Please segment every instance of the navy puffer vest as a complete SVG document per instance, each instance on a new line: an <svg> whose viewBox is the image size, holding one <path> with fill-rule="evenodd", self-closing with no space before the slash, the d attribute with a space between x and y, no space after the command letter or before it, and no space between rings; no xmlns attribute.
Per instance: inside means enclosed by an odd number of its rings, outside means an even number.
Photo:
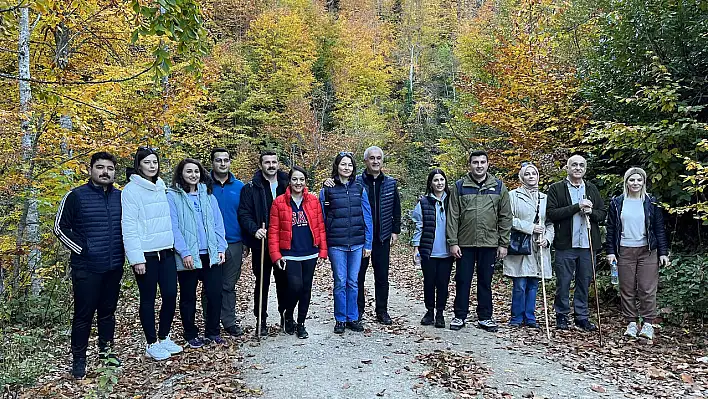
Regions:
<svg viewBox="0 0 708 399"><path fill-rule="evenodd" d="M72 252L71 257L72 268L76 270L85 270L95 272L104 272L123 267L125 261L122 237L121 218L122 211L121 206L121 191L111 186L105 193L103 188L87 183L73 190L79 201L81 210L75 221L75 230L83 233L85 237L87 250L86 255L80 255Z"/></svg>
<svg viewBox="0 0 708 399"><path fill-rule="evenodd" d="M395 198L396 180L386 175L384 175L379 197L377 203L371 203L372 213L372 218L375 219L378 217L379 227L378 237L381 242L385 241L391 237L393 230L394 204ZM369 185L366 178L363 173L357 176L357 182L365 186L368 192L372 193L375 198L376 192L375 188ZM375 237L377 232L373 232Z"/></svg>
<svg viewBox="0 0 708 399"><path fill-rule="evenodd" d="M325 197L326 229L327 243L328 247L342 246L347 247L358 245L363 245L365 242L365 224L362 206L362 200L363 186L356 182L349 182L345 185L337 181L334 187L329 187L325 188Z"/></svg>
<svg viewBox="0 0 708 399"><path fill-rule="evenodd" d="M423 223L422 234L419 246L419 252L422 258L429 258L432 252L433 245L434 245L436 225L436 203L437 201L429 196L421 196L420 201Z"/></svg>

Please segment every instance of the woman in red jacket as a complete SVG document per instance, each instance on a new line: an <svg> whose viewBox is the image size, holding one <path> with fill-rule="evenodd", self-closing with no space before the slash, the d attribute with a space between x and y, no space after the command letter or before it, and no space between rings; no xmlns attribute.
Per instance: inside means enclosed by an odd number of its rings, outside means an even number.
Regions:
<svg viewBox="0 0 708 399"><path fill-rule="evenodd" d="M307 172L299 166L293 166L289 174L289 186L284 194L277 197L272 204L268 234L268 245L271 258L279 268L286 271L288 283L288 297L284 325L285 332L292 335L297 330L297 337L303 339L308 337L304 324L310 302L314 271L319 259L327 259L326 235L321 206L317 197L308 193L306 185ZM298 308L297 327L293 318L296 304Z"/></svg>

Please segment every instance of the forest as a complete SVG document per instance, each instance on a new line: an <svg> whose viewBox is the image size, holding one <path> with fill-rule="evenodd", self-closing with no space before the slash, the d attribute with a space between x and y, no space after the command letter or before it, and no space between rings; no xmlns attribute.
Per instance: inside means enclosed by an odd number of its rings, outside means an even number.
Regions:
<svg viewBox="0 0 708 399"><path fill-rule="evenodd" d="M464 174L469 150L487 149L492 171L511 188L517 187L519 165L526 160L539 165L542 189L566 175L562 168L570 154L582 154L588 159L588 176L608 199L622 192L622 176L627 168L638 165L648 171L650 191L664 208L673 264L661 270L659 298L663 323L704 329L708 314L708 57L708 2L697 0L69 0L0 0L0 280L1 386L7 389L34 384L51 362L48 352L31 350L50 336L65 341L72 299L67 252L52 233L58 203L68 190L86 182L89 154L103 149L119 157L118 184L125 184L125 169L138 145L157 148L164 160L163 179L170 181L170 169L186 155L209 163L209 149L222 145L233 153L233 171L243 182L251 179L261 150L277 150L285 170L296 164L311 172L310 186L319 188L338 151L353 151L361 161L364 149L375 144L385 151L385 171L399 180L405 216L425 189L425 179L431 167L441 167L453 180ZM600 296L607 306L616 306L616 289L609 282L609 266L599 263ZM134 282L126 276L124 286L135 289Z"/></svg>

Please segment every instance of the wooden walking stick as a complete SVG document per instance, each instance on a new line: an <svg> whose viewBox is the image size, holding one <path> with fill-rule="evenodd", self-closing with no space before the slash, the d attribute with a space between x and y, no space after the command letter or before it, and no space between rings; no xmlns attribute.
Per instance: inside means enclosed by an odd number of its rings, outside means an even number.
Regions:
<svg viewBox="0 0 708 399"><path fill-rule="evenodd" d="M544 304L545 322L547 338L550 342L550 332L547 299L545 283L544 261L545 257L543 251L543 247L539 244L540 253L541 279L543 300ZM545 240L544 234L540 234L541 243L543 243Z"/></svg>
<svg viewBox="0 0 708 399"><path fill-rule="evenodd" d="M258 342L260 342L261 335L260 335L262 319L263 293L263 276L264 260L265 242L265 238L261 238L261 254L260 258L259 281L260 285L259 288L258 309L256 334ZM265 223L262 223L262 229L265 229Z"/></svg>
<svg viewBox="0 0 708 399"><path fill-rule="evenodd" d="M586 224L588 235L588 239L590 251L593 276L593 283L595 292L597 309L598 327L600 346L603 347L603 339L601 323L600 309L599 298L599 294L597 285L596 268L596 261L595 254L593 248L591 234L591 228L590 217L586 213Z"/></svg>

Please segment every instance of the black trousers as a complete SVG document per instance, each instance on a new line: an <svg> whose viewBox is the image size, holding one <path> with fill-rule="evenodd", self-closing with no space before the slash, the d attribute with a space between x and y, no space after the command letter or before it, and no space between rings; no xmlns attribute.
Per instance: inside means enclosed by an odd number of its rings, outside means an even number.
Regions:
<svg viewBox="0 0 708 399"><path fill-rule="evenodd" d="M268 298L271 270L275 279L278 308L279 313L283 313L287 306L287 278L286 271L280 269L274 265L269 255L266 241L263 266L263 281L260 281L259 275L260 271L261 250L260 245L252 249L252 264L253 270L256 280L254 290L254 316L258 317L259 307L259 287L263 286L263 295L262 299L263 307L261 314L264 321L267 317Z"/></svg>
<svg viewBox="0 0 708 399"><path fill-rule="evenodd" d="M389 288L390 245L390 238L382 242L379 240L374 240L370 257L374 272L375 298L375 308L376 314L386 313L388 304ZM369 258L363 258L358 277L358 300L357 300L360 318L364 314L365 308L365 303L364 286L367 269L369 265Z"/></svg>
<svg viewBox="0 0 708 399"><path fill-rule="evenodd" d="M174 250L162 250L159 257L153 253L146 254L146 272L141 275L135 274L140 294L139 316L148 345L156 342L158 337L162 339L166 338L170 332L176 307L177 291L177 274L174 256ZM162 303L159 313L159 328L156 335L155 328L155 316L154 312L158 285L162 299Z"/></svg>
<svg viewBox="0 0 708 399"><path fill-rule="evenodd" d="M434 310L443 311L445 308L449 292L449 284L454 257L438 258L430 258L421 259L421 266L423 275L424 287L424 300L426 309L430 311Z"/></svg>
<svg viewBox="0 0 708 399"><path fill-rule="evenodd" d="M99 350L104 352L113 342L115 330L115 312L119 298L120 286L123 271L123 267L102 273L80 270L72 270L72 278L74 305L74 313L72 321L71 344L72 355L75 359L86 358L86 352L94 316L97 312L98 342Z"/></svg>
<svg viewBox="0 0 708 399"><path fill-rule="evenodd" d="M208 338L216 337L220 335L220 322L222 291L222 265L209 265L209 255L199 255L203 267L199 269L179 271L177 274L180 288L180 295L179 306L184 332L184 339L187 341L198 337L198 328L195 322L196 312L197 290L198 281L202 281L203 289L203 294L207 299L204 324L205 324L205 331L204 336Z"/></svg>
<svg viewBox="0 0 708 399"><path fill-rule="evenodd" d="M496 258L496 247L466 247L462 249L462 258L457 260L455 280L456 282L456 297L454 303L454 309L455 317L465 320L469 312L469 304L472 279L476 264L477 274L477 306L476 310L479 320L487 320L492 318L493 313L491 284Z"/></svg>
<svg viewBox="0 0 708 399"><path fill-rule="evenodd" d="M317 258L301 261L287 260L286 272L288 283L288 305L285 311L285 319L292 319L294 314L294 310L297 305L298 311L297 323L301 324L305 321L310 305L313 280L315 269L317 262Z"/></svg>

